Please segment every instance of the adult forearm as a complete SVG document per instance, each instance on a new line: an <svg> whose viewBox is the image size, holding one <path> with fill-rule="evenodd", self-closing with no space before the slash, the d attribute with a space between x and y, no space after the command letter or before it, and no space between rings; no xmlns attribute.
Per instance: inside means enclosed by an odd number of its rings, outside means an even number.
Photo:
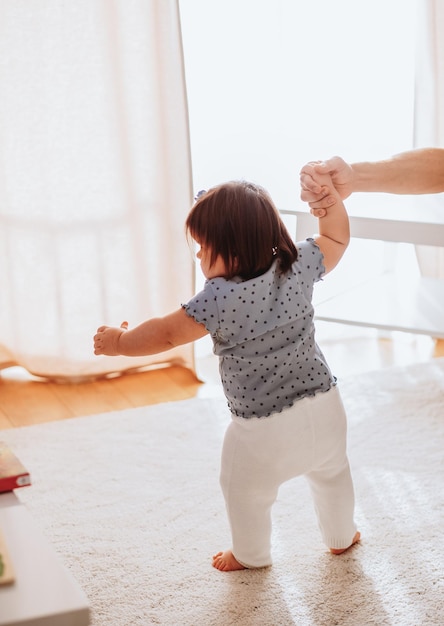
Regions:
<svg viewBox="0 0 444 626"><path fill-rule="evenodd" d="M353 192L382 192L398 194L412 194L435 193L444 192L444 149L436 148L423 148L404 152L396 155L389 159L373 162L365 162L355 163L351 165L353 172Z"/></svg>

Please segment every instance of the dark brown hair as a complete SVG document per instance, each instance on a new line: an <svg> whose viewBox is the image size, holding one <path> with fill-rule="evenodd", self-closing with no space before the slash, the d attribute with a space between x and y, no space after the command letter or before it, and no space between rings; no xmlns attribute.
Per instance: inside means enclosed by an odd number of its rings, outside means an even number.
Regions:
<svg viewBox="0 0 444 626"><path fill-rule="evenodd" d="M211 251L210 264L214 263L220 254L228 270L226 279L237 275L244 279L253 278L267 271L275 259L279 259L279 270L283 273L288 272L297 257L297 250L269 194L261 186L243 181L235 181L219 185L202 194L198 198L188 216L185 224L186 232L201 245L207 246Z"/></svg>

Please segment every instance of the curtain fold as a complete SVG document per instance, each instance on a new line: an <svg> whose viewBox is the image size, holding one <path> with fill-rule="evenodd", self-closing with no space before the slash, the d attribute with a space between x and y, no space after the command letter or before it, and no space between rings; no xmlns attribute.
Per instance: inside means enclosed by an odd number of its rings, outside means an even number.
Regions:
<svg viewBox="0 0 444 626"><path fill-rule="evenodd" d="M193 294L193 259L184 236L184 222L193 198L192 189L188 121L179 14L177 0L32 0L3 0L0 4L0 268L0 367L19 363L31 373L53 379L78 380L135 367L174 362L193 368L192 346L181 347L152 358L94 357L91 338L100 324L119 325L125 319L133 326L152 316L160 316L176 309Z"/></svg>
<svg viewBox="0 0 444 626"><path fill-rule="evenodd" d="M419 147L433 146L438 147L444 147L444 3L440 0L418 0L417 43L415 89L414 146ZM444 278L444 248L425 246L415 246L416 254L422 275L437 278ZM444 212L444 194L437 194L421 198L421 204L426 204L436 210L439 216Z"/></svg>

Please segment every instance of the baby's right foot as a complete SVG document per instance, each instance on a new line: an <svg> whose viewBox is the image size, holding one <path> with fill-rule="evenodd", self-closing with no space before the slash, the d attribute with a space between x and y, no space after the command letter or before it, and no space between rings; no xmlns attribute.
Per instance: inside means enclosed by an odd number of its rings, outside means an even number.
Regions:
<svg viewBox="0 0 444 626"><path fill-rule="evenodd" d="M338 549L330 548L330 552L335 555L338 555L343 553L351 547L360 540L360 536L361 536L359 531L357 531L353 539L351 545L346 548L342 549Z"/></svg>

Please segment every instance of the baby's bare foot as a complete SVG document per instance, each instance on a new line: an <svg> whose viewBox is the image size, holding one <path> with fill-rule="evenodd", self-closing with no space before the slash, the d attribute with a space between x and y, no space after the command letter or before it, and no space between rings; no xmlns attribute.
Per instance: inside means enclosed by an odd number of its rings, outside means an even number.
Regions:
<svg viewBox="0 0 444 626"><path fill-rule="evenodd" d="M212 566L221 571L233 571L247 569L237 561L234 556L231 550L228 550L224 552L220 552L213 556Z"/></svg>
<svg viewBox="0 0 444 626"><path fill-rule="evenodd" d="M333 554L337 555L341 554L347 550L356 543L359 542L361 536L359 531L357 531L353 539L351 545L346 548L342 549L338 549L330 548L330 552Z"/></svg>

